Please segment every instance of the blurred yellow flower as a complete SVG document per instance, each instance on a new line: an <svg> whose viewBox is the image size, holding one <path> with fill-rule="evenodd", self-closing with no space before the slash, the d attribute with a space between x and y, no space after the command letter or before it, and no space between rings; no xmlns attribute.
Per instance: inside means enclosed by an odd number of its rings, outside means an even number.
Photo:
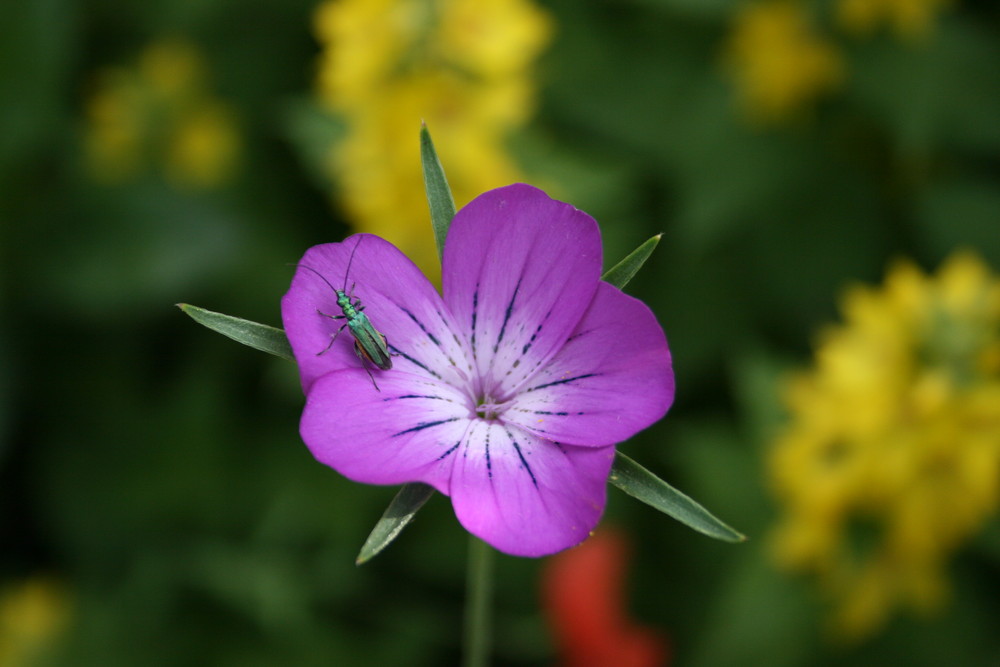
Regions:
<svg viewBox="0 0 1000 667"><path fill-rule="evenodd" d="M90 172L99 180L114 183L127 180L156 164L170 182L179 187L209 188L223 183L233 171L240 148L240 141L233 114L228 107L213 97L208 90L206 70L201 57L191 45L176 41L166 40L152 44L144 50L133 67L107 69L99 73L96 89L87 102L84 146Z"/></svg>
<svg viewBox="0 0 1000 667"><path fill-rule="evenodd" d="M178 121L164 158L167 177L176 184L195 187L208 187L224 182L232 171L239 148L240 140L232 113L224 104L204 102Z"/></svg>
<svg viewBox="0 0 1000 667"><path fill-rule="evenodd" d="M784 513L775 533L776 556L782 568L814 574L833 606L832 627L843 637L856 640L876 632L898 606L928 612L945 602L949 589L945 570L950 556L997 510L1000 493L1000 282L974 254L961 251L948 259L935 277L927 276L909 262L900 262L890 269L883 288L854 287L846 293L842 305L845 323L825 331L818 345L815 368L789 379L784 397L791 421L775 444L769 458L770 483Z"/></svg>
<svg viewBox="0 0 1000 667"><path fill-rule="evenodd" d="M803 5L790 0L766 0L746 5L739 11L724 50L724 63L736 86L739 103L751 121L764 124L785 121L803 112L818 98L836 89L842 84L845 74L844 63L838 50L814 29Z"/></svg>
<svg viewBox="0 0 1000 667"><path fill-rule="evenodd" d="M340 202L357 230L378 234L395 242L431 276L438 270L436 252L429 229L417 138L421 120L428 124L459 207L483 191L523 179L505 144L509 135L531 117L534 100L533 64L550 39L552 28L548 15L527 0L328 0L317 8L315 31L323 47L317 86L323 105L346 121L347 135L332 148L328 165L337 183Z"/></svg>
<svg viewBox="0 0 1000 667"><path fill-rule="evenodd" d="M64 589L54 581L37 575L3 591L0 595L0 665L7 667L27 667L41 660L67 621L69 603Z"/></svg>
<svg viewBox="0 0 1000 667"><path fill-rule="evenodd" d="M928 36L938 15L950 4L950 0L838 0L836 7L836 17L839 24L847 31L859 35L870 34L883 24L890 26L896 34L905 39L918 39Z"/></svg>

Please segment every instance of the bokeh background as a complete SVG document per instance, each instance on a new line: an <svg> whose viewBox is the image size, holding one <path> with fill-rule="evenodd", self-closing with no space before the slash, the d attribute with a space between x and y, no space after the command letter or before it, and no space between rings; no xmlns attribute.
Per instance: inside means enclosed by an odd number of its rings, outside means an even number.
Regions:
<svg viewBox="0 0 1000 667"><path fill-rule="evenodd" d="M640 0L601 2L557 0L155 0L33 0L0 4L0 665L437 665L459 660L466 540L446 500L437 496L390 549L360 569L353 558L395 490L355 485L314 461L296 434L302 400L295 367L203 330L172 306L181 301L275 325L294 264L307 247L361 230L384 235L437 275L419 169L418 129L427 120L460 205L485 189L523 179L592 214L601 224L609 266L651 235L664 234L656 253L629 288L656 311L673 349L679 394L669 416L622 449L752 538L738 547L706 539L612 489L605 521L618 546L562 575L562 559L498 558L496 664L581 664L573 643L598 636L573 624L596 622L610 655L635 655L635 665L996 665L1000 659L1000 528L1000 104L1000 9L988 0ZM607 593L579 598L596 615L568 618L558 596L595 587ZM657 648L632 651L639 635Z"/></svg>

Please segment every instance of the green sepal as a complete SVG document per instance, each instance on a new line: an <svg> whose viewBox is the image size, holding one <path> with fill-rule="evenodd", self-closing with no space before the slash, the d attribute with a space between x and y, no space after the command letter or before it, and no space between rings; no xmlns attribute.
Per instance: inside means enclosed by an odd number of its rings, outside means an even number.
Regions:
<svg viewBox="0 0 1000 667"><path fill-rule="evenodd" d="M663 235L659 234L647 240L602 276L602 280L606 281L619 289L623 289L627 283L631 280L651 255Z"/></svg>
<svg viewBox="0 0 1000 667"><path fill-rule="evenodd" d="M180 309L197 322L238 342L261 351L266 352L290 361L295 361L293 353L284 331L278 328L211 311L187 304L176 304Z"/></svg>
<svg viewBox="0 0 1000 667"><path fill-rule="evenodd" d="M691 528L708 536L728 542L746 542L747 537L728 526L691 498L679 491L633 460L620 452L617 452L609 480L613 484L629 495L672 517Z"/></svg>
<svg viewBox="0 0 1000 667"><path fill-rule="evenodd" d="M439 159L426 124L422 124L420 132L420 144L421 160L427 199L429 206L432 226L438 250L439 258L443 257L443 250L449 227L456 211L454 200L447 181L443 167Z"/></svg>
<svg viewBox="0 0 1000 667"><path fill-rule="evenodd" d="M361 565L373 558L398 537L401 532L415 516L417 511L422 507L433 494L434 490L431 486L421 483L411 483L403 486L394 498L368 537L356 559L356 564Z"/></svg>

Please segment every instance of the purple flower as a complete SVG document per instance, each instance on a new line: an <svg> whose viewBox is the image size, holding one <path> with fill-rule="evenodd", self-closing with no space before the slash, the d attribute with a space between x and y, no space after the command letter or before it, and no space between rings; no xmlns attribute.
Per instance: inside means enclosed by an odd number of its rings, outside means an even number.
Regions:
<svg viewBox="0 0 1000 667"><path fill-rule="evenodd" d="M527 185L517 184L486 192L457 213L451 225L442 262L443 297L398 249L377 236L361 235L308 249L296 274L282 304L284 325L299 365L306 401L299 431L316 458L352 480L373 484L427 483L451 498L459 521L469 531L501 551L522 556L544 556L580 543L597 524L606 502L606 484L617 444L663 417L674 397L674 378L665 335L647 305L600 280L602 257L599 227L590 216ZM359 360L346 330L327 351L331 337L344 322L323 315L340 314L333 290L314 271L342 289L351 252L354 256L347 282L375 327L385 336L393 356L391 370L373 370L377 389Z"/></svg>

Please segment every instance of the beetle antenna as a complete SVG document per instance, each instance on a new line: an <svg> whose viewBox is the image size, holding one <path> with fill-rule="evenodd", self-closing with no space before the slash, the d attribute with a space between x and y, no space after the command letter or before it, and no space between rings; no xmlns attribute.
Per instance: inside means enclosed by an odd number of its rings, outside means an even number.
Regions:
<svg viewBox="0 0 1000 667"><path fill-rule="evenodd" d="M307 265L301 264L296 264L297 268L301 268L306 269L312 272L318 276L329 286L332 291L336 293L338 291L332 285L325 277L325 276L315 269Z"/></svg>

